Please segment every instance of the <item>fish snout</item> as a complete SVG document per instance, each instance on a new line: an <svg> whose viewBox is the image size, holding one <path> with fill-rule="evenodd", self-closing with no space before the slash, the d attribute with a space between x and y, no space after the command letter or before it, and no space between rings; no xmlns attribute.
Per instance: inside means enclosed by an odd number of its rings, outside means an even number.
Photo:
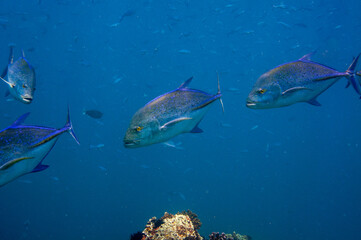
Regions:
<svg viewBox="0 0 361 240"><path fill-rule="evenodd" d="M24 97L22 98L24 102L29 103L31 103L33 99L32 97L28 96L26 97Z"/></svg>
<svg viewBox="0 0 361 240"><path fill-rule="evenodd" d="M247 98L246 102L246 106L249 108L255 108L256 104L257 103L249 98Z"/></svg>
<svg viewBox="0 0 361 240"><path fill-rule="evenodd" d="M138 146L136 145L138 145L140 141L138 140L132 140L124 139L123 142L124 142L124 146L127 148L133 148Z"/></svg>
<svg viewBox="0 0 361 240"><path fill-rule="evenodd" d="M32 102L33 98L32 96L28 95L20 95L17 97L22 103L29 104Z"/></svg>

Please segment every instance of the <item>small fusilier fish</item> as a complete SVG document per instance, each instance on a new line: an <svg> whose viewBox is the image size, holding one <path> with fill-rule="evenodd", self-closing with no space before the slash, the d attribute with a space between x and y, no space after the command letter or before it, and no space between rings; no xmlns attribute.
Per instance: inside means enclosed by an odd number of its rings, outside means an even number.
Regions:
<svg viewBox="0 0 361 240"><path fill-rule="evenodd" d="M84 110L83 113L83 115L89 115L87 116L91 117L95 119L99 119L102 118L103 114L103 113L97 110Z"/></svg>
<svg viewBox="0 0 361 240"><path fill-rule="evenodd" d="M166 141L182 133L198 133L203 132L198 126L198 125L208 111L211 104L218 99L220 100L223 108L223 104L221 100L221 95L218 78L218 91L216 95L209 94L199 90L187 88L193 78L191 78L186 81L178 88L172 91L159 96L148 103L134 114L124 138L124 146L128 148L133 148L145 146Z"/></svg>
<svg viewBox="0 0 361 240"><path fill-rule="evenodd" d="M340 77L345 77L349 80L348 85L352 84L357 93L361 96L360 83L356 82L355 75L355 68L360 55L355 58L349 67L345 72L341 72L310 60L310 54L309 54L296 61L284 64L281 65L267 72L260 76L249 95L246 102L247 107L255 109L262 109L282 107L291 105L298 102L305 102L317 106L322 105L317 101L317 97L335 83Z"/></svg>
<svg viewBox="0 0 361 240"><path fill-rule="evenodd" d="M43 165L42 162L47 155L52 149L60 135L65 132L69 132L78 144L79 144L74 132L70 119L68 109L68 116L67 121L64 127L60 129L45 127L26 125L21 125L30 113L27 113L18 118L12 125L5 129L0 131L0 187L21 176L28 173L37 172L47 169L49 165Z"/></svg>
<svg viewBox="0 0 361 240"><path fill-rule="evenodd" d="M8 84L10 94L16 99L23 103L29 104L33 100L36 82L35 73L34 68L30 65L28 61L25 57L24 52L22 52L22 56L14 62L13 45L10 45L10 50L9 61L8 65L2 73L1 78L4 82Z"/></svg>

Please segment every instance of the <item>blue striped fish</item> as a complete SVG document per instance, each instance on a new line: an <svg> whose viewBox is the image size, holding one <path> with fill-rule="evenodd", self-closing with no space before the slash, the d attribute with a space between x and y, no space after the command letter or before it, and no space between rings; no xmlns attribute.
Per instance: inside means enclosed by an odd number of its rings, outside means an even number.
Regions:
<svg viewBox="0 0 361 240"><path fill-rule="evenodd" d="M60 135L65 132L69 132L78 144L79 144L78 140L75 135L71 122L68 109L68 114L67 121L64 127L60 129L46 127L27 125L22 124L30 113L27 113L18 118L12 125L0 131L0 187L25 174L29 173L42 171L48 168L48 165L43 165L42 163L44 159L54 146Z"/></svg>
<svg viewBox="0 0 361 240"><path fill-rule="evenodd" d="M349 67L345 72L340 72L334 69L318 63L314 62L310 59L311 54L309 54L296 61L283 64L265 73L259 77L252 90L249 94L246 103L247 107L257 109L277 108L291 105L298 102L306 102L312 105L317 106L322 105L317 101L317 97L325 91L341 78L344 77L348 79L348 85L346 86L352 85L358 95L361 95L360 82L356 81L356 74L355 70L360 54L355 58Z"/></svg>
<svg viewBox="0 0 361 240"><path fill-rule="evenodd" d="M36 83L35 72L33 68L25 57L24 52L22 52L22 56L15 61L14 60L13 48L14 46L10 44L10 53L8 66L5 69L0 78L8 85L9 89L9 93L17 100L21 102L26 104L30 104L34 98L34 94Z"/></svg>
<svg viewBox="0 0 361 240"><path fill-rule="evenodd" d="M145 146L166 141L182 133L197 133L204 132L197 126L208 111L212 103L218 99L221 101L223 109L223 104L221 100L222 93L221 95L218 78L218 92L214 95L195 89L187 88L193 78L190 78L178 88L172 91L159 96L148 103L135 113L128 128L124 138L124 146L128 148L133 148Z"/></svg>

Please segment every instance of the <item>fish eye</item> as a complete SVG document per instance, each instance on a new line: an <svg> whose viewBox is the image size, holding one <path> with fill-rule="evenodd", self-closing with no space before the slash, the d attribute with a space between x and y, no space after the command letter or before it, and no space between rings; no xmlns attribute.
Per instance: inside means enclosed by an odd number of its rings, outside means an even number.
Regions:
<svg viewBox="0 0 361 240"><path fill-rule="evenodd" d="M264 89L260 89L257 91L261 94L263 94L268 90Z"/></svg>
<svg viewBox="0 0 361 240"><path fill-rule="evenodd" d="M22 87L23 88L27 88L27 85L23 84Z"/></svg>
<svg viewBox="0 0 361 240"><path fill-rule="evenodd" d="M140 126L139 126L134 129L138 132L139 132L144 128Z"/></svg>

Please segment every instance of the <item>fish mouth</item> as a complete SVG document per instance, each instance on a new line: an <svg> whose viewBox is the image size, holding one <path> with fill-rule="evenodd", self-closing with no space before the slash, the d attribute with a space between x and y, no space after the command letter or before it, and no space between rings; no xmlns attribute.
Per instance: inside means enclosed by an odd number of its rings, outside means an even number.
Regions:
<svg viewBox="0 0 361 240"><path fill-rule="evenodd" d="M22 100L27 103L31 103L33 99L32 97L23 97Z"/></svg>
<svg viewBox="0 0 361 240"><path fill-rule="evenodd" d="M123 142L124 142L124 146L127 148L133 148L138 146L139 144L139 139L138 141L136 140L128 140L124 139Z"/></svg>
<svg viewBox="0 0 361 240"><path fill-rule="evenodd" d="M256 102L249 100L246 101L246 106L250 108L254 108L252 107L256 106Z"/></svg>

